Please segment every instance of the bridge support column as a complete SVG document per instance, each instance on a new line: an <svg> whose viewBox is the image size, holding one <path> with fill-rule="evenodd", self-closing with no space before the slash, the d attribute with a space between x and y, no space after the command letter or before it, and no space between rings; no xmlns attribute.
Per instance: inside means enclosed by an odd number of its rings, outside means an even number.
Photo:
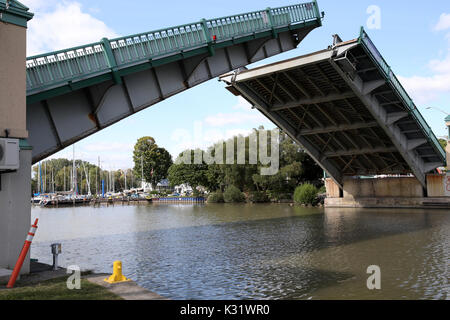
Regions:
<svg viewBox="0 0 450 320"><path fill-rule="evenodd" d="M450 115L449 115L445 118L445 122L448 129L448 133L446 151L446 160L447 170L450 171Z"/></svg>
<svg viewBox="0 0 450 320"><path fill-rule="evenodd" d="M32 153L31 148L26 142L26 140L21 140L21 145L19 154L20 162L20 167L17 171L8 173L1 174L0 207L0 268L13 269L18 257L30 226L31 216L31 203L30 199L31 181L31 161ZM21 269L21 273L29 273L29 253Z"/></svg>
<svg viewBox="0 0 450 320"><path fill-rule="evenodd" d="M27 21L31 19L33 14L29 12L27 7L14 0L0 2L0 135L0 139L5 137L20 140L19 163L19 169L11 171L6 166L0 168L0 268L13 269L22 247L30 225L31 215L30 201L31 185L31 148L27 143L28 134L26 126L26 72L24 67L26 60L26 33ZM26 258L22 268L22 273L29 273L29 258Z"/></svg>

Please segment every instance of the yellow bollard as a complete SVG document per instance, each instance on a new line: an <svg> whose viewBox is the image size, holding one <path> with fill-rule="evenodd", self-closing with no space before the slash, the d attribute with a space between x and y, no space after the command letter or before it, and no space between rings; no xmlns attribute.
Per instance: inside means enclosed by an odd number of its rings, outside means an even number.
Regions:
<svg viewBox="0 0 450 320"><path fill-rule="evenodd" d="M121 282L130 281L130 279L127 279L122 273L122 262L118 260L113 262L113 273L109 278L105 278L104 281L112 284L113 283L117 283Z"/></svg>

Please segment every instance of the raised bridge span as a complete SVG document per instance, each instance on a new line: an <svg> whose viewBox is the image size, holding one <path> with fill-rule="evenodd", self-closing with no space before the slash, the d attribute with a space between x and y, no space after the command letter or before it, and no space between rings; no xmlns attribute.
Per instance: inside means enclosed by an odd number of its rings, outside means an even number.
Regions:
<svg viewBox="0 0 450 320"><path fill-rule="evenodd" d="M365 31L362 27L360 36L354 40L343 42L336 34L334 43L328 49L261 67L250 70L242 70L222 76L222 80L229 84L228 88L233 94L242 96L304 148L309 154L342 189L344 176L395 174L413 174L426 189L426 174L445 164L446 155L438 140L410 97L402 86Z"/></svg>
<svg viewBox="0 0 450 320"><path fill-rule="evenodd" d="M321 26L321 14L316 0L310 2L278 8L268 8L264 10L196 22L179 26L112 39L103 39L99 42L30 57L26 60L27 88L27 129L29 133L28 141L33 148L32 159L34 163L116 122L175 94L230 71L271 56L293 49L315 28Z"/></svg>

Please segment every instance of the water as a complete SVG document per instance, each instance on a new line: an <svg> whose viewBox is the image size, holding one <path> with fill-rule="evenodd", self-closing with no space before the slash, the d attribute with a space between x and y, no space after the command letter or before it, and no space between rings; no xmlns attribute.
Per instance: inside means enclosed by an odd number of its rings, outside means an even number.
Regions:
<svg viewBox="0 0 450 320"><path fill-rule="evenodd" d="M59 259L62 266L75 265L98 272L111 273L113 260L122 260L125 275L144 287L172 299L450 299L449 271L450 251L450 215L448 210L328 209L306 208L281 204L236 205L220 204L193 205L187 204L152 204L135 206L118 205L106 207L32 208L32 218L40 218L38 231L32 246L31 257L51 264L50 243L57 241L62 243L63 252ZM368 265L378 265L381 269L381 290L368 290L366 285Z"/></svg>

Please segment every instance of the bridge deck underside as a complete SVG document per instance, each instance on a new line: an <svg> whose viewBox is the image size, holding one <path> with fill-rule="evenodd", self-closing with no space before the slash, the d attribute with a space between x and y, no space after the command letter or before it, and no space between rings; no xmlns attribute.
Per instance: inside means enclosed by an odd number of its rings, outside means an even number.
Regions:
<svg viewBox="0 0 450 320"><path fill-rule="evenodd" d="M232 86L228 88L235 94L240 94L252 103L259 110L298 142L324 169L340 186L344 175L352 175L406 174L413 173L425 185L425 173L443 164L443 159L421 127L408 111L402 100L384 78L375 64L357 42L354 41L336 48L239 73L233 80L229 75L222 78Z"/></svg>

